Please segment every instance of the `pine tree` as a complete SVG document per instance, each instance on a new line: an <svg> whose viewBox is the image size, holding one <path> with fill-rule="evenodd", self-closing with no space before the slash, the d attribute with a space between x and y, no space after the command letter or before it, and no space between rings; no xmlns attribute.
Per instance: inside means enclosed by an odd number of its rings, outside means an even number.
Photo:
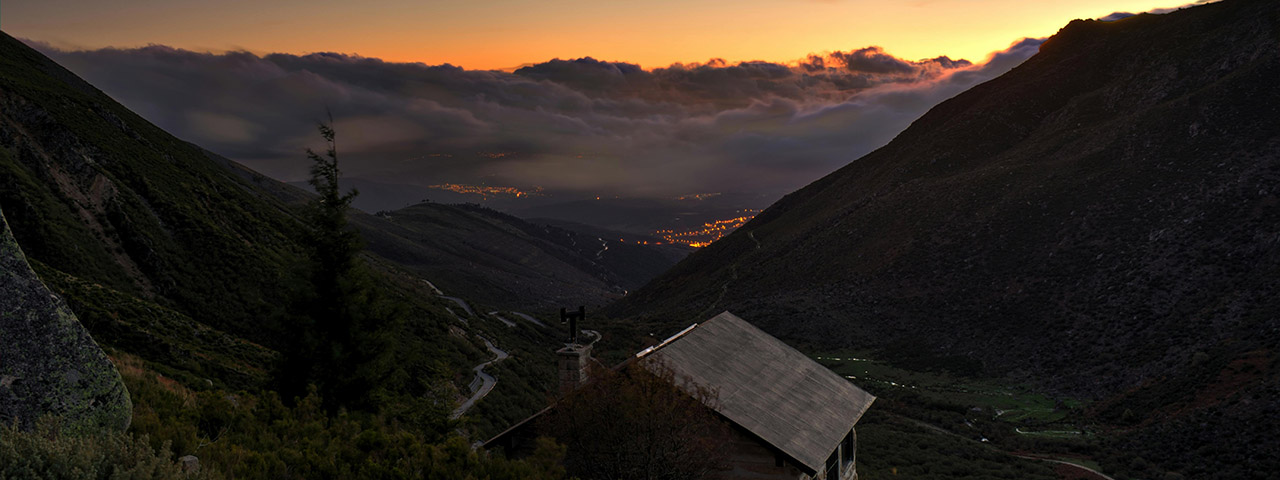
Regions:
<svg viewBox="0 0 1280 480"><path fill-rule="evenodd" d="M310 183L318 195L307 207L305 219L309 266L307 287L295 299L292 342L277 376L277 386L286 398L302 395L310 384L317 385L328 407L368 407L369 376L363 367L369 365L378 352L369 343L376 340L380 325L372 287L358 255L363 247L359 234L348 225L346 214L358 191L342 192L338 182L340 175L334 128L321 122L318 128L328 147L322 155L307 148L308 159L312 162Z"/></svg>
<svg viewBox="0 0 1280 480"><path fill-rule="evenodd" d="M360 258L362 243L359 234L348 225L347 214L357 191L342 192L338 184L340 176L334 129L326 123L318 128L328 147L322 155L308 149L306 154L312 163L310 182L319 196L308 205L304 219L308 249L305 281L295 294L284 337L290 339L276 376L276 388L285 399L304 398L313 384L331 413L341 408L380 413L424 434L439 439L457 426L447 418L451 409L450 369L441 361L432 339L418 336L408 320L410 306L403 300L388 296L378 286L377 277Z"/></svg>
<svg viewBox="0 0 1280 480"><path fill-rule="evenodd" d="M308 148L307 155L312 162L310 183L319 196L309 207L308 226L313 248L312 259L315 269L312 275L312 280L320 300L331 299L338 300L337 295L342 293L342 281L350 277L357 264L356 256L361 248L361 242L357 233L347 226L346 212L358 192L355 188L346 193L341 193L338 181L340 175L334 130L330 125L321 123L318 127L328 146L323 157ZM329 326L320 326L323 330Z"/></svg>

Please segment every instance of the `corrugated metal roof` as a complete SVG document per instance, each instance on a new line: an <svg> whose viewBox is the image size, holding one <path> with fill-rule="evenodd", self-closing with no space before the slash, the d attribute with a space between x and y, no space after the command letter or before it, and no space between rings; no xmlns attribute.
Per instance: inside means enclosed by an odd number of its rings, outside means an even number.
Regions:
<svg viewBox="0 0 1280 480"><path fill-rule="evenodd" d="M748 430L794 459L813 472L821 471L825 461L874 400L873 396L774 337L729 312L725 312L672 338L666 344L644 356L646 361L659 360L674 371L677 377L718 392L716 411L727 419Z"/></svg>

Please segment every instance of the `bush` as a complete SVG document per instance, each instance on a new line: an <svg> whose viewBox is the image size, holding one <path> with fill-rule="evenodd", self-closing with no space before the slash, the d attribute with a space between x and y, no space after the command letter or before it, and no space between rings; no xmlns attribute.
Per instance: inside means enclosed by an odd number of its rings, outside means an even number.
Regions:
<svg viewBox="0 0 1280 480"><path fill-rule="evenodd" d="M47 417L39 421L34 431L22 432L12 425L0 427L0 478L91 479L127 480L132 479L215 478L216 472L205 471L185 472L173 459L167 443L158 450L152 450L147 438L114 432L80 436L61 433L60 420L54 417Z"/></svg>

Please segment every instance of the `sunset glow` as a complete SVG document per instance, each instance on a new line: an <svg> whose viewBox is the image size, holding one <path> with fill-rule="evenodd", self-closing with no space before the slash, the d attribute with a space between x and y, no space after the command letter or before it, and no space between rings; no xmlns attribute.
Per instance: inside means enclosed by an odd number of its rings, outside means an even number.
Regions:
<svg viewBox="0 0 1280 480"><path fill-rule="evenodd" d="M399 62L447 63L471 69L508 69L553 58L591 57L635 63L650 68L722 58L729 62L756 60L787 62L801 59L811 53L878 45L897 57L913 60L941 56L979 61L1018 38L1048 36L1073 18L1097 18L1116 11L1136 12L1179 5L1167 0L1082 0L1070 2L1027 2L1015 0L921 0L902 2L874 2L862 0L722 2L717 0L633 2L602 2L579 0L551 3L519 0L498 2L384 0L377 2L220 2L127 0L89 3L50 0L38 2L5 2L0 8L0 28L15 36L44 41L63 48L138 47L156 43L196 51L245 50L261 54L333 51Z"/></svg>

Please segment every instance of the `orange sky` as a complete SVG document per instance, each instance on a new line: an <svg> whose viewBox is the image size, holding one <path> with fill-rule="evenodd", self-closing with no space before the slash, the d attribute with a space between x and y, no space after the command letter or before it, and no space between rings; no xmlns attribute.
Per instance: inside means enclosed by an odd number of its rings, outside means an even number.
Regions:
<svg viewBox="0 0 1280 480"><path fill-rule="evenodd" d="M154 43L200 51L246 50L257 53L334 51L390 60L459 65L469 69L500 69L557 58L594 57L598 59L637 63L648 69L678 62L701 62L717 56L732 62L744 60L793 61L811 53L879 45L894 55L911 61L943 55L977 61L1023 37L1048 36L1073 18L1095 18L1117 11L1137 12L1186 3L1166 0L1074 0L1067 2L1008 0L670 0L620 2L595 0L441 0L299 1L112 0L108 1L28 0L0 4L0 28L11 35L46 42L64 48L135 47Z"/></svg>

